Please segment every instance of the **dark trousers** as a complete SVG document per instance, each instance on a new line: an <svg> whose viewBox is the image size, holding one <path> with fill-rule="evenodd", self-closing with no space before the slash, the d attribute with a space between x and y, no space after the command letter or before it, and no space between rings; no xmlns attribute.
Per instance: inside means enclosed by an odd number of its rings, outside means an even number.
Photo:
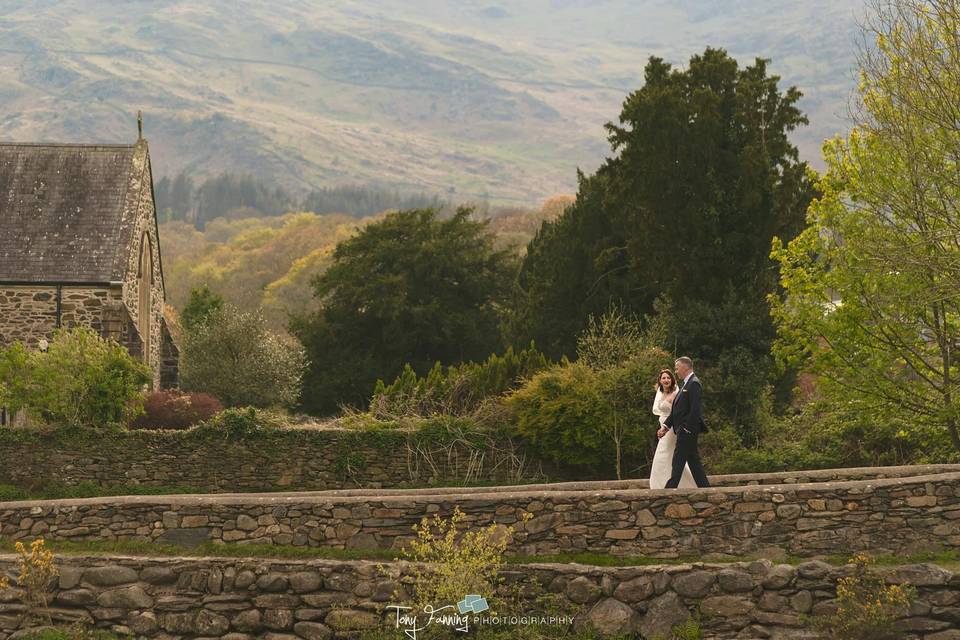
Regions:
<svg viewBox="0 0 960 640"><path fill-rule="evenodd" d="M676 488L680 482L685 465L689 465L691 473L698 487L710 487L709 483L701 462L698 450L698 434L686 434L681 432L677 434L677 440L672 461L672 474L664 488Z"/></svg>

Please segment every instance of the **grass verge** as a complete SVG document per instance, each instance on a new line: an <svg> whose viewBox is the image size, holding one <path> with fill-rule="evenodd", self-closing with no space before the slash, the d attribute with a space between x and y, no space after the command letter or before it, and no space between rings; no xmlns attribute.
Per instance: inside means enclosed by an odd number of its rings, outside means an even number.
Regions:
<svg viewBox="0 0 960 640"><path fill-rule="evenodd" d="M64 541L48 540L46 545L58 555L119 555L163 557L181 557L266 558L301 560L317 559L390 561L404 558L398 551L387 549L342 549L323 547L304 547L288 545L248 544L224 544L206 543L196 547L166 545L134 540L108 541ZM509 554L504 557L505 564L519 565L537 563L579 564L611 567L673 565L703 562L722 564L749 561L755 558L745 557L704 558L693 556L674 558L657 558L645 556L619 556L597 553L569 553L532 556L528 555ZM896 566L921 563L931 563L949 568L960 567L960 550L916 554L908 556L892 555L874 556L878 566ZM850 555L817 556L817 559L839 567L849 561ZM0 553L13 553L15 540L0 537ZM810 561L809 557L789 556L778 562L795 565Z"/></svg>
<svg viewBox="0 0 960 640"><path fill-rule="evenodd" d="M25 488L7 484L0 484L0 502L28 500L47 500L137 495L165 495L199 493L204 491L188 487L149 487L138 485L115 485L107 487L103 487L92 482L82 482L76 485L50 484L35 488Z"/></svg>

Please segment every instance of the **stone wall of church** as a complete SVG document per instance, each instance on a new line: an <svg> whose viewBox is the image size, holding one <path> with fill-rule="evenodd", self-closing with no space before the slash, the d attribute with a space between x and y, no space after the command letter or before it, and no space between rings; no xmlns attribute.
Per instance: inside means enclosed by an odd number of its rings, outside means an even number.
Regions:
<svg viewBox="0 0 960 640"><path fill-rule="evenodd" d="M36 348L41 339L49 340L58 326L58 287L53 285L12 286L0 284L0 346L22 341L28 348ZM60 326L67 328L82 326L91 328L102 333L104 328L103 322L104 310L112 303L119 301L121 291L106 288L63 286L59 289L60 301L59 309Z"/></svg>
<svg viewBox="0 0 960 640"><path fill-rule="evenodd" d="M160 373L160 388L164 389L179 388L179 362L180 356L179 349L174 341L166 321L164 318L161 324L161 334L162 338L159 367Z"/></svg>
<svg viewBox="0 0 960 640"><path fill-rule="evenodd" d="M164 354L163 349L164 338L162 329L163 309L165 296L162 274L160 248L154 208L152 186L150 175L149 158L144 144L134 158L133 178L130 187L130 193L140 194L132 205L136 215L136 224L132 234L132 240L123 287L123 300L135 327L139 326L140 268L140 259L144 240L149 239L153 270L153 282L151 294L150 323L151 332L149 337L150 353L147 361L154 373L153 388L162 387L161 373L163 361L168 354ZM146 343L145 336L141 336L141 342Z"/></svg>
<svg viewBox="0 0 960 640"><path fill-rule="evenodd" d="M0 286L0 344L8 345L17 342L22 342L33 348L41 338L48 337L56 325L56 289L49 287L23 286Z"/></svg>

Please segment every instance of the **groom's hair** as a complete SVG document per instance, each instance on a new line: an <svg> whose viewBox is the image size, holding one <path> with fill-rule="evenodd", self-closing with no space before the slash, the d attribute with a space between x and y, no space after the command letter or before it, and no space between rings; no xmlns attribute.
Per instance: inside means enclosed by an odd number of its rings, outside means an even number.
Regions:
<svg viewBox="0 0 960 640"><path fill-rule="evenodd" d="M681 356L675 360L675 364L678 363L683 363L687 369L693 369L693 362L691 358L687 356Z"/></svg>

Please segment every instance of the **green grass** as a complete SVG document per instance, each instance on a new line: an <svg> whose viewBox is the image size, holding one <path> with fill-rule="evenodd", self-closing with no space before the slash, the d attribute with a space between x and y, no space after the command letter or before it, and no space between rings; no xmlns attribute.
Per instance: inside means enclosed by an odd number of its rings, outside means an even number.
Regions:
<svg viewBox="0 0 960 640"><path fill-rule="evenodd" d="M35 500L48 500L142 495L146 496L159 495L198 494L216 495L223 492L212 492L192 487L174 486L170 487L118 484L104 487L90 481L83 481L73 486L59 483L50 483L38 487L28 488L7 484L0 484L0 502ZM475 481L468 482L402 483L390 489L433 489L478 488L506 486L494 481ZM323 489L295 489L274 486L255 489L241 489L229 493L274 493L296 491L311 491ZM544 479L525 479L512 482L510 486L543 483Z"/></svg>
<svg viewBox="0 0 960 640"><path fill-rule="evenodd" d="M193 548L175 545L166 545L134 540L108 541L66 541L48 540L46 545L58 555L123 555L169 557L173 556L238 558L245 557L303 560L315 559L388 561L405 558L400 552L389 549L374 549L370 550L259 544L217 544L210 542ZM670 565L704 562L701 557L689 556L674 558L657 558L645 556L620 556L598 553L568 553L564 554L525 555L509 554L504 556L505 564L519 565L537 563L579 564L612 567ZM895 566L925 562L947 567L960 566L960 551L945 551L935 553L931 552L904 556L889 555L873 556L877 566ZM817 558L837 567L849 561L849 555L835 555ZM13 553L15 540L0 537L0 552ZM796 565L811 561L809 557L788 556L781 563ZM721 564L749 561L748 557L737 557L709 562Z"/></svg>
<svg viewBox="0 0 960 640"><path fill-rule="evenodd" d="M197 493L203 493L203 491L188 487L151 487L139 485L115 485L104 487L89 481L85 481L74 485L69 485L53 483L34 488L25 488L7 484L0 484L0 502L27 500L44 500L139 495L163 495Z"/></svg>
<svg viewBox="0 0 960 640"><path fill-rule="evenodd" d="M24 640L118 640L122 637L109 632L105 630L95 629L78 625L64 628L46 629L23 637Z"/></svg>

